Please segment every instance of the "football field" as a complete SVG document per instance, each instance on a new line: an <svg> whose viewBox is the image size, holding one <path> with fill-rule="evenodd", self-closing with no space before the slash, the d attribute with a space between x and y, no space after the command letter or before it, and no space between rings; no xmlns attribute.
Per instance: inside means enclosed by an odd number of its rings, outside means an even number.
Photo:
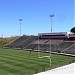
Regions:
<svg viewBox="0 0 75 75"><path fill-rule="evenodd" d="M47 58L38 58L38 52L32 52L30 53L29 51L21 50L7 49L0 48L0 75L33 75L34 73L38 73L39 72L48 70L54 68L65 65L70 63L75 62L75 57L66 56L62 55L52 54L51 58L52 62L51 67L49 65L49 59ZM47 53L41 53L44 55L50 55Z"/></svg>

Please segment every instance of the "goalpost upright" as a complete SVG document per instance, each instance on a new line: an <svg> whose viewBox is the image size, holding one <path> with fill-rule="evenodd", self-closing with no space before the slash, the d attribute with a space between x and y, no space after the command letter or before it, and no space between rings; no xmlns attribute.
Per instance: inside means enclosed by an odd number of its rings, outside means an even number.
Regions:
<svg viewBox="0 0 75 75"><path fill-rule="evenodd" d="M51 66L51 37L49 37L49 46L50 44L49 51L49 56L40 56L40 47L39 42L40 38L39 40L39 33L38 36L38 57L41 58L48 58L50 62L50 68ZM54 16L54 14L52 14L48 16L51 17L51 36L52 34L52 19Z"/></svg>

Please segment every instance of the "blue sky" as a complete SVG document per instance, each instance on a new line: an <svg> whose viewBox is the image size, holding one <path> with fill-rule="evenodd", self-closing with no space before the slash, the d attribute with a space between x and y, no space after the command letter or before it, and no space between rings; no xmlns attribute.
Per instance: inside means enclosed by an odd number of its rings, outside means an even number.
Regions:
<svg viewBox="0 0 75 75"><path fill-rule="evenodd" d="M22 18L23 20L21 28L22 30L22 36L23 34L30 35L37 35L39 33L46 33L50 32L51 26L50 27L51 23L51 18L49 16L50 14L54 14L52 28L54 33L55 32L68 32L71 28L75 26L74 19L74 0L0 0L0 37L3 34L4 37L11 36L15 36L20 34L20 25L18 19Z"/></svg>

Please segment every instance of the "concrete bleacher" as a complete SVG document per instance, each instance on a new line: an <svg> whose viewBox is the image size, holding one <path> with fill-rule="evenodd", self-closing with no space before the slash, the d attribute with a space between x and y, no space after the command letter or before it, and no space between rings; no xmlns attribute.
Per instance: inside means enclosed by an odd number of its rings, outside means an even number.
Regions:
<svg viewBox="0 0 75 75"><path fill-rule="evenodd" d="M38 44L30 44L24 48L29 49L35 50L38 49Z"/></svg>
<svg viewBox="0 0 75 75"><path fill-rule="evenodd" d="M26 35L22 36L17 39L9 44L3 47L5 47L12 48L17 46L18 45L22 43L30 37L31 36L24 36Z"/></svg>
<svg viewBox="0 0 75 75"><path fill-rule="evenodd" d="M34 41L33 44L38 44L39 41L39 44L60 44L64 41L63 40L53 39L54 40L46 39L40 39L42 40L37 41L39 40Z"/></svg>
<svg viewBox="0 0 75 75"><path fill-rule="evenodd" d="M63 40L53 39L54 40L50 40L45 44L52 44L55 45L53 44L57 45L63 43Z"/></svg>
<svg viewBox="0 0 75 75"><path fill-rule="evenodd" d="M69 49L64 50L64 53L71 54L75 54L75 42L73 45L68 48Z"/></svg>
<svg viewBox="0 0 75 75"><path fill-rule="evenodd" d="M21 48L21 49L30 49L35 51L35 50L38 50L38 49L42 51L50 51L50 49L51 49L52 52L58 52L58 53L68 53L68 54L75 54L75 45L73 46L72 45L75 44L75 38L73 37L73 39L72 38L67 38L65 39L65 38L49 38L49 36L46 35L46 36L44 36L44 39L43 36L41 37L41 34L38 41L38 36L31 35L31 36L26 36L26 35L22 36L4 47L8 47L8 48L18 48L18 49ZM53 37L53 34L52 37ZM39 46L38 46L39 43ZM46 37L47 36L47 38ZM54 34L55 35L55 34ZM72 47L71 46L72 46ZM39 48L38 48L39 47ZM51 48L50 48L51 47ZM70 47L70 48L69 48ZM69 48L69 49L68 48Z"/></svg>
<svg viewBox="0 0 75 75"><path fill-rule="evenodd" d="M36 37L38 36L31 36L25 40L21 43L18 45L14 47L19 48L23 48L23 49L27 47L29 45L38 38Z"/></svg>
<svg viewBox="0 0 75 75"><path fill-rule="evenodd" d="M67 42L64 41L63 43L59 44L57 50L56 48L57 52L59 49L61 52L68 48L69 47L75 43L73 42L65 41Z"/></svg>
<svg viewBox="0 0 75 75"><path fill-rule="evenodd" d="M21 43L29 37L30 36L22 36L20 37L14 41L9 44L4 47L7 47L12 48Z"/></svg>
<svg viewBox="0 0 75 75"><path fill-rule="evenodd" d="M43 42L41 43L41 41L39 41L39 50L42 50L42 51L50 51L50 47L51 47L51 50L52 52L58 52L58 53L69 53L69 54L75 54L75 45L74 46L72 46L75 42L72 42L72 41L63 41L63 42L59 43L61 41L53 43L53 40L52 41L49 40L50 42L52 42L52 43L47 43L47 44ZM37 43L36 42L32 44L28 48L30 48L31 47L32 49L38 50L38 44L37 44L38 43L38 40ZM50 46L50 44L52 45ZM69 47L71 47L70 49ZM54 41L55 41L55 40ZM32 47L31 46L32 46ZM72 46L72 47L71 46ZM69 49L68 48L69 48ZM66 50L67 49L67 50Z"/></svg>
<svg viewBox="0 0 75 75"><path fill-rule="evenodd" d="M75 41L75 37L71 37L64 40L65 41Z"/></svg>

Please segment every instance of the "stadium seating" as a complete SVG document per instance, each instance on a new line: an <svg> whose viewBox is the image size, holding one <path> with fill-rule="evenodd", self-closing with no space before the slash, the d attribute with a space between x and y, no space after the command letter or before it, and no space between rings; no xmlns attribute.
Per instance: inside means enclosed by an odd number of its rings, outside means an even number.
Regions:
<svg viewBox="0 0 75 75"><path fill-rule="evenodd" d="M63 40L59 40L55 39L57 40L54 39L53 40L49 40L46 44L54 44L52 45L56 44L60 44L63 43Z"/></svg>
<svg viewBox="0 0 75 75"><path fill-rule="evenodd" d="M64 53L69 54L75 54L75 42L72 46L65 50L64 49Z"/></svg>
<svg viewBox="0 0 75 75"><path fill-rule="evenodd" d="M60 44L59 43L59 47L63 50L74 44L74 42L64 42Z"/></svg>
<svg viewBox="0 0 75 75"><path fill-rule="evenodd" d="M24 36L26 35L19 37L19 38L9 44L3 47L5 47L12 48L16 46L24 41L31 36Z"/></svg>
<svg viewBox="0 0 75 75"><path fill-rule="evenodd" d="M29 45L38 38L36 37L38 36L31 36L25 40L21 43L14 47L19 48L23 48L23 49L27 47Z"/></svg>
<svg viewBox="0 0 75 75"><path fill-rule="evenodd" d="M43 38L42 38L38 40L38 36L34 36L34 35L29 36L23 35L25 36L22 36L9 44L4 47L13 48L17 48L26 49L30 49L35 51L39 49L39 50L44 51L50 51L51 48L51 52L65 53L70 54L75 54L75 38L71 39L73 38L64 39L61 39L57 38L59 39L55 38L57 39L53 38L55 39L45 38L47 37ZM69 47L70 47L70 48L69 49Z"/></svg>
<svg viewBox="0 0 75 75"><path fill-rule="evenodd" d="M75 38L73 37L69 38L64 40L65 41L75 41Z"/></svg>
<svg viewBox="0 0 75 75"><path fill-rule="evenodd" d="M38 49L38 44L30 44L24 48L29 49L35 50Z"/></svg>
<svg viewBox="0 0 75 75"><path fill-rule="evenodd" d="M41 39L40 41L39 39L39 44L60 44L64 41L62 40L56 40L58 39L54 40L56 39L51 40L47 39ZM34 44L38 44L38 40L37 40L32 43Z"/></svg>

